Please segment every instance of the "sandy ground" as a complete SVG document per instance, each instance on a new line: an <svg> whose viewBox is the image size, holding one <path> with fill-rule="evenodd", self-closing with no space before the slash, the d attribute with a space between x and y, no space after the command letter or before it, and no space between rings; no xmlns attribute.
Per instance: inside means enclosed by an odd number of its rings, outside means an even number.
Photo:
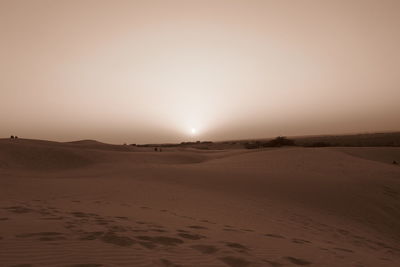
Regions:
<svg viewBox="0 0 400 267"><path fill-rule="evenodd" d="M257 150L206 151L186 149L165 150L161 152L124 146L109 146L91 141L72 143L59 143L42 141L0 139L0 266L247 266L400 266L400 167L389 163L393 160L400 162L400 148L288 148Z"/></svg>

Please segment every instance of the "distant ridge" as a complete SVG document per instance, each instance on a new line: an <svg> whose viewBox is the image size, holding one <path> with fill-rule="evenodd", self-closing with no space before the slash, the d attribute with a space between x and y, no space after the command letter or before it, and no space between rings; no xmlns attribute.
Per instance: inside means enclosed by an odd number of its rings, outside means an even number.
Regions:
<svg viewBox="0 0 400 267"><path fill-rule="evenodd" d="M81 140L65 142L65 143L69 144L86 145L100 145L98 144L105 145L111 145L109 144L105 144L107 143L100 142L96 140L87 139L85 140Z"/></svg>
<svg viewBox="0 0 400 267"><path fill-rule="evenodd" d="M295 141L296 145L301 146L312 146L312 144L324 142L330 146L341 146L364 147L384 146L393 147L400 147L400 132L380 132L376 133L365 133L343 134L331 134L309 135L297 136L283 135ZM241 144L243 145L250 142L262 141L269 141L276 137L270 137L266 138L250 138L246 139L226 140L213 142L216 144Z"/></svg>
<svg viewBox="0 0 400 267"><path fill-rule="evenodd" d="M63 143L74 147L78 146L81 148L93 149L102 150L123 151L132 151L132 147L125 145L121 145L109 144L97 141L98 140L85 139L87 140L82 140L67 142Z"/></svg>
<svg viewBox="0 0 400 267"><path fill-rule="evenodd" d="M97 150L120 151L131 151L132 149L131 147L123 145L108 144L94 140L87 139L83 140L72 141L66 142L61 142L44 140L20 138L16 139L2 138L1 137L0 142L7 142L11 141L16 144L23 144L31 146L47 146L63 148L72 148L93 149Z"/></svg>
<svg viewBox="0 0 400 267"><path fill-rule="evenodd" d="M291 138L296 141L296 144L304 146L308 146L314 143L319 143L324 142L330 146L343 146L364 147L383 146L396 147L400 147L400 132L389 132L385 133L362 133L358 134L338 135L331 135L309 136L297 137Z"/></svg>
<svg viewBox="0 0 400 267"><path fill-rule="evenodd" d="M135 165L140 166L144 164L179 164L198 163L207 160L207 155L201 154L195 154L189 151L174 151L167 153L162 153L156 152L151 148L137 148L133 146L123 145L115 145L107 144L91 140L84 140L73 142L58 142L18 138L18 139L4 138L0 140L0 170L10 170L12 169L22 171L26 170L35 171L56 171L72 169L86 168L92 165L101 164L118 164L131 166ZM148 153L133 153L135 152L150 152Z"/></svg>
<svg viewBox="0 0 400 267"><path fill-rule="evenodd" d="M130 151L134 150L134 147L175 147L205 149L209 150L234 149L239 149L244 148L246 144L259 141L263 142L271 140L276 137L271 137L267 138L258 138L236 139L216 141L213 142L209 141L184 142L176 143L162 143L122 145L104 143L96 140L88 139L64 142L20 138L13 141L21 144L26 143L30 145L47 145L67 147L75 147L100 150L125 151ZM377 133L340 134L303 135L305 136L285 136L294 141L297 146L329 146L360 147L373 147L377 146L396 147L400 147L400 132L381 132ZM0 141L5 140L9 140L9 138L0 138Z"/></svg>

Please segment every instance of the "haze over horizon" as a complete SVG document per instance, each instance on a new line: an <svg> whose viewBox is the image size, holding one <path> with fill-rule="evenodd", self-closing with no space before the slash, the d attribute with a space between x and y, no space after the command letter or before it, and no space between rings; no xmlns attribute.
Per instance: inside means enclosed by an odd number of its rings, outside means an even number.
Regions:
<svg viewBox="0 0 400 267"><path fill-rule="evenodd" d="M124 1L99 1L0 0L0 122L0 136L5 137L14 134L22 137L66 141L82 139L95 139L112 143L146 143L177 142L188 140L220 140L264 137L385 131L400 131L400 30L400 1L393 0L305 1L224 1Z"/></svg>

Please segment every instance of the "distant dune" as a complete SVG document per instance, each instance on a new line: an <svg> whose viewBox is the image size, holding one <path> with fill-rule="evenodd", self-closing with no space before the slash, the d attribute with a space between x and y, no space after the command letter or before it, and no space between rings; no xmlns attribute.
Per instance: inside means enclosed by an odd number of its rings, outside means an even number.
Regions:
<svg viewBox="0 0 400 267"><path fill-rule="evenodd" d="M385 133L375 133L353 134L331 135L294 136L288 136L287 138L293 141L296 146L311 147L328 147L326 146L337 147L400 147L400 132L387 132ZM264 145L269 146L268 142L276 138L274 136L269 138L263 138L243 139L237 140L217 141L213 142L209 141L205 141L185 142L173 144L151 144L137 145L140 147L153 147L157 146L166 147L188 147L206 150L224 150L231 149L254 148L254 144L260 143L262 148Z"/></svg>
<svg viewBox="0 0 400 267"><path fill-rule="evenodd" d="M103 143L95 140L81 140L79 141L67 142L63 144L68 144L78 146L82 148L96 149L100 150L104 150L123 151L132 151L132 148L128 146L115 145Z"/></svg>
<svg viewBox="0 0 400 267"><path fill-rule="evenodd" d="M164 147L162 152L154 151L154 147L142 147L106 144L91 140L64 143L23 139L0 139L0 252L1 266L152 266L380 266L398 266L400 261L400 167L392 162L400 162L400 147L341 147L311 148L295 147L248 149L231 149L227 150L197 149L185 146Z"/></svg>
<svg viewBox="0 0 400 267"><path fill-rule="evenodd" d="M293 138L298 145L307 146L323 142L330 146L343 146L364 147L383 146L396 147L400 147L400 132L387 132L385 133L367 133L361 134L327 135L313 136L295 137Z"/></svg>
<svg viewBox="0 0 400 267"><path fill-rule="evenodd" d="M0 139L0 168L6 169L27 170L38 170L45 171L82 168L97 164L120 164L124 163L135 164L153 163L151 164L172 163L183 164L200 162L208 159L205 153L194 153L189 150L185 151L174 150L167 153L155 152L153 148L139 148L123 145L112 145L90 140L71 142L66 143L25 139ZM132 153L134 152L149 152L147 153Z"/></svg>

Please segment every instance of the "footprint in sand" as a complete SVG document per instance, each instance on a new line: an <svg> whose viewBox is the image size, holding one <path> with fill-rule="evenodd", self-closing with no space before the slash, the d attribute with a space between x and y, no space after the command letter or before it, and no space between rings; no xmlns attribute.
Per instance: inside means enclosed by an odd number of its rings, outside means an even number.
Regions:
<svg viewBox="0 0 400 267"><path fill-rule="evenodd" d="M2 208L9 211L10 212L16 213L19 214L32 212L33 210L29 208L27 208L23 206L10 206L12 207L8 207Z"/></svg>
<svg viewBox="0 0 400 267"><path fill-rule="evenodd" d="M337 231L338 232L343 235L348 235L351 233L349 231L342 229L338 228Z"/></svg>
<svg viewBox="0 0 400 267"><path fill-rule="evenodd" d="M209 228L205 227L196 225L192 225L190 226L186 226L189 228L201 230L206 230Z"/></svg>
<svg viewBox="0 0 400 267"><path fill-rule="evenodd" d="M91 213L86 213L78 211L73 211L75 212L71 212L69 213L76 217L80 218L95 217L101 217L97 214Z"/></svg>
<svg viewBox="0 0 400 267"><path fill-rule="evenodd" d="M348 249L344 248L336 247L333 249L337 250L350 253L353 253L353 250Z"/></svg>
<svg viewBox="0 0 400 267"><path fill-rule="evenodd" d="M263 261L267 263L271 266L276 267L278 267L283 266L284 264L274 261L266 260Z"/></svg>
<svg viewBox="0 0 400 267"><path fill-rule="evenodd" d="M165 233L169 231L167 231L162 229L154 228L150 228L148 231L160 233Z"/></svg>
<svg viewBox="0 0 400 267"><path fill-rule="evenodd" d="M65 218L61 216L57 216L59 217L45 217L39 218L42 220L62 220Z"/></svg>
<svg viewBox="0 0 400 267"><path fill-rule="evenodd" d="M129 218L125 216L115 216L114 218L120 219L123 220L129 220Z"/></svg>
<svg viewBox="0 0 400 267"><path fill-rule="evenodd" d="M189 239L192 240L198 240L203 238L207 238L205 236L197 234L187 233L179 233L178 235L183 238Z"/></svg>
<svg viewBox="0 0 400 267"><path fill-rule="evenodd" d="M384 185L384 190L383 190L385 195L389 196L393 198L397 198L396 199L400 196L400 193L396 191L389 187L385 186Z"/></svg>
<svg viewBox="0 0 400 267"><path fill-rule="evenodd" d="M250 265L251 263L245 259L237 257L229 256L225 256L227 257L220 258L220 260L229 266L234 267L245 267Z"/></svg>
<svg viewBox="0 0 400 267"><path fill-rule="evenodd" d="M200 222L202 222L211 224L215 224L217 223L207 220L200 220Z"/></svg>
<svg viewBox="0 0 400 267"><path fill-rule="evenodd" d="M264 236L275 238L279 238L284 239L285 237L281 235L277 234L265 234Z"/></svg>
<svg viewBox="0 0 400 267"><path fill-rule="evenodd" d="M230 248L234 249L239 252L241 253L245 253L249 251L250 249L247 247L239 243L231 242L225 242L225 245Z"/></svg>
<svg viewBox="0 0 400 267"><path fill-rule="evenodd" d="M137 242L130 238L129 237L116 235L115 232L108 232L102 236L100 240L106 243L108 243L123 247L126 247L131 246Z"/></svg>
<svg viewBox="0 0 400 267"><path fill-rule="evenodd" d="M225 228L222 230L230 232L237 232L242 233L240 231L235 229L229 228Z"/></svg>
<svg viewBox="0 0 400 267"><path fill-rule="evenodd" d="M49 216L54 215L53 210L49 210L45 208L42 208L37 211L37 212L42 215L44 216L51 215Z"/></svg>
<svg viewBox="0 0 400 267"><path fill-rule="evenodd" d="M137 229L133 229L130 231L137 233L148 233L149 231L150 230Z"/></svg>
<svg viewBox="0 0 400 267"><path fill-rule="evenodd" d="M115 232L126 232L129 230L126 227L118 225L110 225L112 226L108 226L106 227L110 230L108 231Z"/></svg>
<svg viewBox="0 0 400 267"><path fill-rule="evenodd" d="M176 238L169 237L165 236L137 236L136 238L143 241L150 243L154 245L174 246L181 244L185 243L184 242L183 240Z"/></svg>
<svg viewBox="0 0 400 267"><path fill-rule="evenodd" d="M217 252L218 250L219 249L214 246L210 245L195 245L190 247L204 254L213 254Z"/></svg>
<svg viewBox="0 0 400 267"><path fill-rule="evenodd" d="M63 233L53 232L40 232L38 233L31 233L19 234L15 236L18 238L24 238L35 237L39 237L39 240L42 241L52 241L63 240L67 239L62 235L64 235Z"/></svg>
<svg viewBox="0 0 400 267"><path fill-rule="evenodd" d="M157 247L158 246L154 243L145 241L140 241L139 244L144 247L148 249L153 249Z"/></svg>
<svg viewBox="0 0 400 267"><path fill-rule="evenodd" d="M110 223L115 222L112 220L101 218L99 218L95 220L98 225L108 225Z"/></svg>
<svg viewBox="0 0 400 267"><path fill-rule="evenodd" d="M307 240L301 239L297 239L295 238L293 239L292 240L293 243L302 244L309 244L312 242Z"/></svg>
<svg viewBox="0 0 400 267"><path fill-rule="evenodd" d="M101 264L75 264L73 265L69 265L65 267L101 267L105 265Z"/></svg>
<svg viewBox="0 0 400 267"><path fill-rule="evenodd" d="M289 257L285 257L285 259L286 259L292 263L298 265L308 265L312 264L312 263L306 260L298 258L287 256Z"/></svg>
<svg viewBox="0 0 400 267"><path fill-rule="evenodd" d="M82 240L94 240L98 239L105 234L103 233L105 232L98 231L96 232L85 232L81 235L79 239Z"/></svg>
<svg viewBox="0 0 400 267"><path fill-rule="evenodd" d="M169 260L165 259L160 259L160 262L163 266L168 267L178 267L182 265L180 265L175 264Z"/></svg>

